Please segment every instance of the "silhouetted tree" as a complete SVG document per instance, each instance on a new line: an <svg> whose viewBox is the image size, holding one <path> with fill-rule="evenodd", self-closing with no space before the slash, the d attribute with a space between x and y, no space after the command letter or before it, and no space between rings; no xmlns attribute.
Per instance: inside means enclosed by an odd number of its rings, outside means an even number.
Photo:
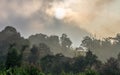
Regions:
<svg viewBox="0 0 120 75"><path fill-rule="evenodd" d="M88 36L84 37L84 39L82 41L82 45L81 43L82 46L87 48L88 49L92 50L93 48L93 43L92 39Z"/></svg>
<svg viewBox="0 0 120 75"><path fill-rule="evenodd" d="M81 56L74 58L75 59L73 64L72 65L72 69L73 73L77 73L85 71L86 66L87 64L85 62L85 57Z"/></svg>
<svg viewBox="0 0 120 75"><path fill-rule="evenodd" d="M36 64L39 58L39 56L38 47L34 45L33 46L30 51L31 51L31 53L28 59L31 64Z"/></svg>
<svg viewBox="0 0 120 75"><path fill-rule="evenodd" d="M26 45L22 46L22 50L18 51L16 47L16 44L14 43L12 44L10 44L9 50L7 56L6 63L5 64L6 68L18 66L21 66L23 58L22 60L23 57L23 54L24 50L29 46Z"/></svg>
<svg viewBox="0 0 120 75"><path fill-rule="evenodd" d="M71 40L68 38L66 34L62 34L62 37L60 37L61 39L61 43L62 47L67 48L65 47L69 48L70 48L70 47L72 44Z"/></svg>
<svg viewBox="0 0 120 75"><path fill-rule="evenodd" d="M40 62L42 68L44 72L49 73L52 69L52 65L55 65L53 63L54 59L55 59L53 55L49 55L44 57L43 57Z"/></svg>
<svg viewBox="0 0 120 75"><path fill-rule="evenodd" d="M95 55L89 50L86 54L85 58L87 66L89 67L87 68L91 68L97 61L97 56Z"/></svg>
<svg viewBox="0 0 120 75"><path fill-rule="evenodd" d="M5 64L6 68L18 66L22 65L21 64L21 62L19 58L20 58L19 55L18 50L14 47L13 47L9 49L7 56L6 63Z"/></svg>

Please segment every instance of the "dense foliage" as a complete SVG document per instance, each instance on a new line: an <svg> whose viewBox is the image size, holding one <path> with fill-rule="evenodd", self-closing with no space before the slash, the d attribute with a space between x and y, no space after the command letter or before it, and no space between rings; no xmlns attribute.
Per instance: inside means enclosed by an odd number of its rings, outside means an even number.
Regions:
<svg viewBox="0 0 120 75"><path fill-rule="evenodd" d="M19 33L17 33L15 29L10 27L8 27L0 33L0 75L120 75L120 55L119 51L120 47L120 36L118 33L117 36L113 38L112 37L104 39L105 40L99 40L94 38L88 37L88 36L83 39L81 46L83 46L86 48L85 55L78 54L80 55L72 57L65 56L66 52L70 56L69 50L70 51L73 49L71 47L72 43L70 39L66 34L62 34L62 35L60 38L60 40L58 36L48 36L43 34L39 34L34 36L32 36L27 40L21 37ZM104 59L101 58L107 58L106 61L100 61ZM116 57L111 57L115 55L116 52ZM51 51L56 51L55 50L59 52L53 52ZM78 51L76 50L76 52L80 52ZM37 37L37 41L36 39ZM111 41L112 38L112 42ZM112 53L113 51L113 55Z"/></svg>

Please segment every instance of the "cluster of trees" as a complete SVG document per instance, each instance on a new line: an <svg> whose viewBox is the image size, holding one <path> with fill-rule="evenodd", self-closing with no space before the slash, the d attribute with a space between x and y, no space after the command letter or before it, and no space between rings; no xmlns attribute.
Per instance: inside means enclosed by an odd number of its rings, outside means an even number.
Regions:
<svg viewBox="0 0 120 75"><path fill-rule="evenodd" d="M71 58L67 58L61 55L52 56L48 56L44 57L41 61L41 67L45 73L47 73L51 72L55 74L56 75L60 74L63 70L66 73L70 73L70 72L75 74L85 72L89 70L91 70L97 73L96 75L98 74L99 75L120 75L120 58L119 60L120 55L120 54L119 54L117 59L116 59L112 57L108 59L105 63L103 63L99 60L98 59L96 55L95 55L90 51L89 50L86 54L86 56L81 56L73 58L69 59ZM89 75L93 75L95 74L91 74Z"/></svg>
<svg viewBox="0 0 120 75"><path fill-rule="evenodd" d="M40 63L39 62L39 60L44 57L48 55L52 55L53 54L50 50L50 49L46 44L42 43L40 43L39 46L40 47L38 47L34 45L33 46L30 51L31 51L31 52L28 57L28 59L29 63L34 64Z"/></svg>
<svg viewBox="0 0 120 75"><path fill-rule="evenodd" d="M89 50L90 50L98 56L100 60L105 61L111 57L113 57L117 58L117 56L120 51L120 34L118 33L115 37L111 37L105 38L101 40L99 39L94 38L96 37L92 37L86 36L83 40L81 45Z"/></svg>
<svg viewBox="0 0 120 75"><path fill-rule="evenodd" d="M78 75L82 75L83 72L83 75L120 75L120 54L119 54L117 59L112 57L107 60L108 61L104 63L99 60L98 60L97 56L90 51L89 50L86 54L86 56L80 56L72 58L66 57L64 55L60 54L52 55L53 54L49 55L49 54L45 56L40 59L39 59L37 55L37 51L38 49L34 47L31 49L32 55L31 54L29 58L31 58L30 61L23 61L23 53L25 49L28 46L24 46L23 50L21 50L21 52L18 52L19 50L16 49L15 46L10 46L7 56L7 59L2 69L4 69L4 71L11 69L15 69L24 68L24 67L27 68L25 71L30 69L32 69L31 67L34 67L35 69L35 73L33 69L33 71L34 74L38 75L43 72L44 74L61 75L62 75L62 73L70 75L70 74L75 75L80 74ZM13 73L15 72L13 71L15 70L11 71ZM30 65L28 66L26 67L26 65ZM29 69L28 68L29 66ZM39 74L36 74L37 73ZM89 74L86 74L87 73Z"/></svg>
<svg viewBox="0 0 120 75"><path fill-rule="evenodd" d="M70 39L66 34L62 34L61 38L55 35L49 36L42 34L38 34L30 36L28 39L24 39L22 36L21 38L20 34L12 27L7 26L1 33L0 31L0 74L9 75L14 74L12 75L16 75L18 73L24 75L51 75L49 74L54 75L120 75L120 54L117 53L119 53L120 45L120 36L118 33L115 38L108 37L110 38L105 38L104 40L100 40L95 38L88 37L88 36L83 39L81 46L85 47L89 51L87 51L85 56L80 55L76 57L70 57L66 56L67 54L70 55L74 54L71 47L72 43ZM105 61L103 63L103 60L107 60ZM10 73L12 74L8 74L9 73Z"/></svg>
<svg viewBox="0 0 120 75"><path fill-rule="evenodd" d="M0 33L0 63L4 63L8 52L10 47L10 45L14 44L17 48L17 49L22 50L23 47L22 46L28 45L29 47L29 43L30 44L28 40L23 38L24 37L21 37L20 33L17 32L15 28L9 26L7 27L2 31Z"/></svg>
<svg viewBox="0 0 120 75"><path fill-rule="evenodd" d="M46 36L48 35L42 34L35 34L37 35L33 35L28 38L28 39L30 42L31 46L34 45L40 46L39 45L40 43L44 43L45 44L50 48L51 52L53 52L55 54L61 53L66 56L71 57L75 56L74 55L72 48L71 49L72 42L69 37L65 34L61 34L63 35L60 37L56 35Z"/></svg>

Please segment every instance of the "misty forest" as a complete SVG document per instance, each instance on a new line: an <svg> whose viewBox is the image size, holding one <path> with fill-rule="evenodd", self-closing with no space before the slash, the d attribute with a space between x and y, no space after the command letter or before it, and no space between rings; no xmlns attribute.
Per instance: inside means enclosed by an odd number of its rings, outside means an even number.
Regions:
<svg viewBox="0 0 120 75"><path fill-rule="evenodd" d="M120 75L120 0L0 0L0 75Z"/></svg>
<svg viewBox="0 0 120 75"><path fill-rule="evenodd" d="M72 45L73 43L70 38L67 34L63 33L60 37L56 35L52 35L48 36L44 34L40 33L41 34L32 35L28 38L26 39L22 37L21 36L19 32L13 27L9 26L8 26L0 32L0 75L120 75L120 34L117 34L116 37L113 37L105 38L101 40L93 37L87 36L82 40L82 42L79 47L73 48Z"/></svg>

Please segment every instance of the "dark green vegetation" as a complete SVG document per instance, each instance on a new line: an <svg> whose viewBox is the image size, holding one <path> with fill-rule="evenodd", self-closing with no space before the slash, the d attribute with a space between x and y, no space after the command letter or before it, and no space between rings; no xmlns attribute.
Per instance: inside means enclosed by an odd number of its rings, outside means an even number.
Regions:
<svg viewBox="0 0 120 75"><path fill-rule="evenodd" d="M82 55L83 54L76 55L76 53L79 48L76 48L75 50L71 47L72 43L72 42L69 37L65 34L63 34L59 39L59 37L55 35L49 36L42 34L33 35L28 38L30 39L25 39L21 37L19 33L17 32L15 28L11 27L7 27L1 32L0 33L0 75L120 75L120 55L119 51L120 47L120 36L118 33L116 37L112 38L113 37L107 38L106 38L103 40L99 40L94 38L88 37L88 36L83 39L81 46L83 46L89 51L85 52L83 51L84 54ZM100 60L105 60L104 62ZM112 40L112 44L111 42ZM116 56L115 54L116 52Z"/></svg>

